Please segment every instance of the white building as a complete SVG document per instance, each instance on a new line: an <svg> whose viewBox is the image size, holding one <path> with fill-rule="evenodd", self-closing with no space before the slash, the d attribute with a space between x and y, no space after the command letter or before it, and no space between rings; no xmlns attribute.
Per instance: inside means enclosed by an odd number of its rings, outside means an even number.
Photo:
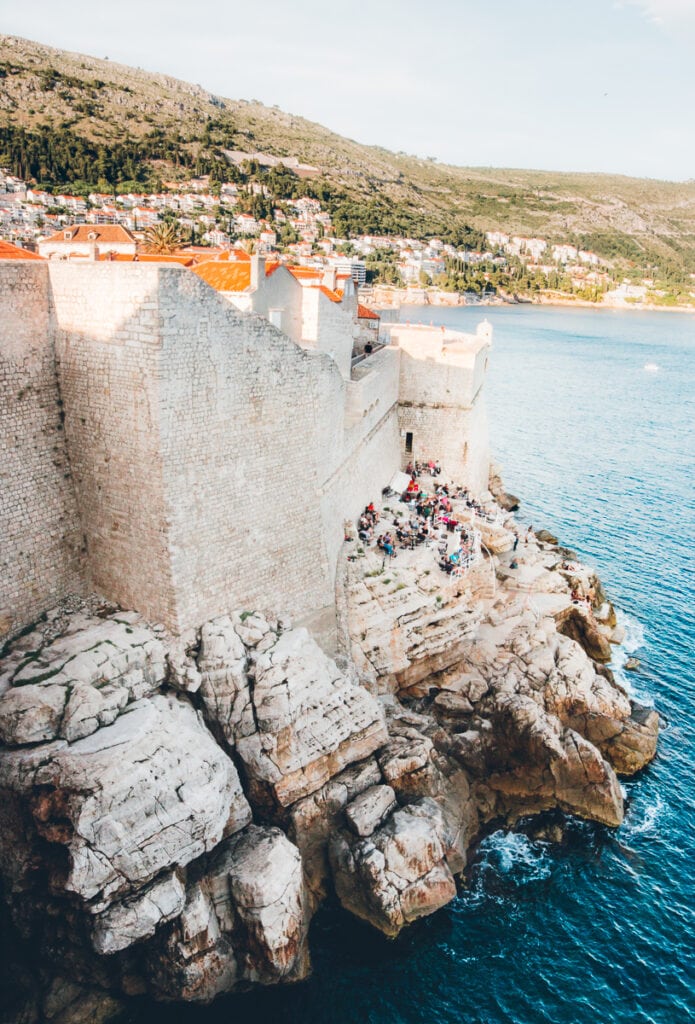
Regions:
<svg viewBox="0 0 695 1024"><path fill-rule="evenodd" d="M91 258L109 253L129 255L136 255L136 241L133 235L121 225L107 226L80 224L66 227L43 239L39 240L38 249L40 255L50 259L69 259L82 257Z"/></svg>

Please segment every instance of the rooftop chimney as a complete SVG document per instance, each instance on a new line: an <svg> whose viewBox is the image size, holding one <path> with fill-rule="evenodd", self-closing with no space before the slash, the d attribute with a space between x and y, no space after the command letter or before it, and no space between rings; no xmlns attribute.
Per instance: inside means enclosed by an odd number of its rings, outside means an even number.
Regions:
<svg viewBox="0 0 695 1024"><path fill-rule="evenodd" d="M329 266L325 269L322 280L322 284L331 291L335 291L337 282L337 270L334 264L333 266Z"/></svg>
<svg viewBox="0 0 695 1024"><path fill-rule="evenodd" d="M265 256L255 254L251 256L251 290L255 291L265 282L265 272L266 263Z"/></svg>

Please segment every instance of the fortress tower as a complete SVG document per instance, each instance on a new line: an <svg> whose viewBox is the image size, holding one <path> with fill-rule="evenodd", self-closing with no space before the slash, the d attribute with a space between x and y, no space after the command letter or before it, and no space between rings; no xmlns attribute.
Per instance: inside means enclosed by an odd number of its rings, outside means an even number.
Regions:
<svg viewBox="0 0 695 1024"><path fill-rule="evenodd" d="M403 469L410 461L440 460L445 478L462 483L477 493L486 490L489 470L489 441L483 389L492 339L492 326L486 321L479 326L474 336L421 325L393 325L389 329L391 344L400 350L400 368L398 410L401 445L400 457Z"/></svg>

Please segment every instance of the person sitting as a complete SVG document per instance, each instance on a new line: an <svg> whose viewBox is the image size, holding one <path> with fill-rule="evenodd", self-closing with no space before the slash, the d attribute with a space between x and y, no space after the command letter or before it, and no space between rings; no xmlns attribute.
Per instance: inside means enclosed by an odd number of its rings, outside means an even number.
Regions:
<svg viewBox="0 0 695 1024"><path fill-rule="evenodd" d="M439 460L436 460L434 464L433 471L433 475L437 476L440 475L441 471L441 466L439 462Z"/></svg>
<svg viewBox="0 0 695 1024"><path fill-rule="evenodd" d="M395 553L393 539L389 532L383 536L383 549L388 557L395 557Z"/></svg>

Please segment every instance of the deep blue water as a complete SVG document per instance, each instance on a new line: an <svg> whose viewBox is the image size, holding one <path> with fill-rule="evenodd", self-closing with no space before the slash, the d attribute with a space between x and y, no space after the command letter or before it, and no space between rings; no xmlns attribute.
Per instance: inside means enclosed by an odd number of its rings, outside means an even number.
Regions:
<svg viewBox="0 0 695 1024"><path fill-rule="evenodd" d="M523 499L523 521L547 527L598 569L613 600L624 612L631 646L643 669L628 680L640 697L657 705L666 723L656 763L625 786L629 801L625 825L616 832L578 822L571 826L566 842L558 849L519 835L494 834L483 843L466 891L449 907L388 943L334 908L323 911L312 927L314 977L302 985L223 1000L208 1008L143 1010L142 1020L211 1024L274 1021L278 1024L420 1024L681 1024L695 1019L694 833L695 827L693 631L695 527L693 431L695 420L695 316L519 308L427 310L408 312L408 317L472 329L485 313L496 329L487 394L493 451L503 466L506 486Z"/></svg>

